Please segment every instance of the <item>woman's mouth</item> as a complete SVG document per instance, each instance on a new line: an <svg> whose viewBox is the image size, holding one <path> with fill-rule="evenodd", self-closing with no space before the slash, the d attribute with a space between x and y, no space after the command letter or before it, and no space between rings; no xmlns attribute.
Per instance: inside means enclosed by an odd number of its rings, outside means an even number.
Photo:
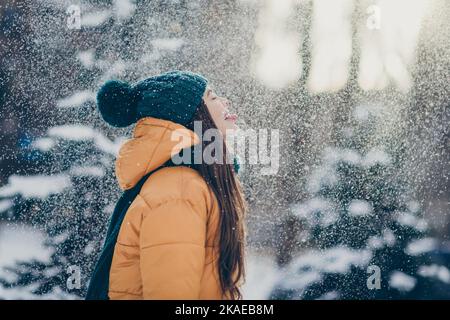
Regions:
<svg viewBox="0 0 450 320"><path fill-rule="evenodd" d="M231 112L226 112L224 116L225 121L226 120L229 120L235 122L237 120L238 116L235 114L229 113Z"/></svg>

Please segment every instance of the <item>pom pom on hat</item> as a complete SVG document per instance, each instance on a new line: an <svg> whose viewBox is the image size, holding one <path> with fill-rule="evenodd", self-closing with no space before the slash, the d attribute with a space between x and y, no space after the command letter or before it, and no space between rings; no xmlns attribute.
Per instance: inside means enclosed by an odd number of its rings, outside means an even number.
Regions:
<svg viewBox="0 0 450 320"><path fill-rule="evenodd" d="M103 119L112 126L119 127L125 127L137 122L137 106L139 93L133 89L133 88L129 83L118 80L109 80L101 87L97 94L97 102L98 108Z"/></svg>

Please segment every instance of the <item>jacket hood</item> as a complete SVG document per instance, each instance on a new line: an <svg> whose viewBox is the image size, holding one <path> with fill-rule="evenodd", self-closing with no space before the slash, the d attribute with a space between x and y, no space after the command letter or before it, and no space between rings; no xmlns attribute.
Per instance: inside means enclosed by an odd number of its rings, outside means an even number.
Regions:
<svg viewBox="0 0 450 320"><path fill-rule="evenodd" d="M151 171L156 169L169 160L173 155L177 154L183 149L191 146L200 142L198 135L192 131L181 125L170 121L149 117L145 117L138 120L133 131L132 138L126 141L121 147L118 154L115 165L116 176L120 187L124 190L130 189L145 175Z"/></svg>

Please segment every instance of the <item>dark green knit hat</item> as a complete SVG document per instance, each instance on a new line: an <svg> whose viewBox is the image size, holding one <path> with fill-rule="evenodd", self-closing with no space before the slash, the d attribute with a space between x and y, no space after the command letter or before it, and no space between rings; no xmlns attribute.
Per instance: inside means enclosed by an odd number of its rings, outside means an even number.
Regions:
<svg viewBox="0 0 450 320"><path fill-rule="evenodd" d="M172 71L148 78L131 85L126 82L118 80L111 80L105 83L100 89L97 95L97 104L102 117L106 122L113 126L120 127L125 127L134 123L141 118L149 116L185 125L191 121L206 89L208 80L201 75L186 71L177 71Z"/></svg>

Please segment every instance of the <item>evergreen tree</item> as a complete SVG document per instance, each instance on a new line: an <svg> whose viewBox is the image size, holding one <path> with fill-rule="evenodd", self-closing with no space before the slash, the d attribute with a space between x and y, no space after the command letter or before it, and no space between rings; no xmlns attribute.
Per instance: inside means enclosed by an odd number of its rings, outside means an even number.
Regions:
<svg viewBox="0 0 450 320"><path fill-rule="evenodd" d="M119 191L114 176L113 160L118 149L121 139L113 143L97 130L81 125L64 125L50 128L47 135L34 141L29 152L51 164L41 174L28 176L11 176L8 184L0 189L0 197L9 200L12 205L3 213L9 221L30 223L38 227L43 227L48 237L45 244L53 248L50 260L46 262L36 260L20 262L5 270L9 275L8 279L0 279L0 283L5 287L28 287L32 293L39 295L68 293L83 297L88 280L101 245L108 218L113 209L113 205ZM72 285L67 286L68 280Z"/></svg>
<svg viewBox="0 0 450 320"><path fill-rule="evenodd" d="M271 298L280 299L411 299L450 298L450 272L436 252L438 242L427 234L427 224L421 216L420 206L412 197L399 169L404 150L386 141L376 142L377 116L369 107L358 106L353 117L337 138L335 145L325 148L321 164L312 172L309 182L310 199L291 207L295 217L309 226L305 241L315 249L302 253L283 269L280 280L273 290Z"/></svg>
<svg viewBox="0 0 450 320"><path fill-rule="evenodd" d="M114 159L123 136L130 134L129 129L112 130L100 119L95 102L95 92L105 81L114 78L134 82L150 75L173 69L210 70L207 63L217 65L216 56L211 56L211 46L217 51L228 44L223 42L216 46L209 45L206 36L215 39L215 33L209 31L217 22L216 14L232 13L234 1L199 1L119 0L115 1L83 0L74 4L70 2L41 1L28 3L31 30L29 35L30 69L39 71L33 76L24 77L22 86L29 88L33 108L24 108L21 117L35 121L40 119L39 127L49 128L42 138L37 129L25 142L22 151L25 165L30 167L26 174L10 176L8 184L0 189L0 219L31 224L46 231L48 246L54 251L49 262L35 261L22 262L7 269L8 278L0 278L0 285L9 288L24 287L36 295L51 296L70 293L80 298L84 296L94 263L99 253L108 218L120 193L114 174ZM69 289L67 282L73 271L80 271L80 289L75 282Z"/></svg>

